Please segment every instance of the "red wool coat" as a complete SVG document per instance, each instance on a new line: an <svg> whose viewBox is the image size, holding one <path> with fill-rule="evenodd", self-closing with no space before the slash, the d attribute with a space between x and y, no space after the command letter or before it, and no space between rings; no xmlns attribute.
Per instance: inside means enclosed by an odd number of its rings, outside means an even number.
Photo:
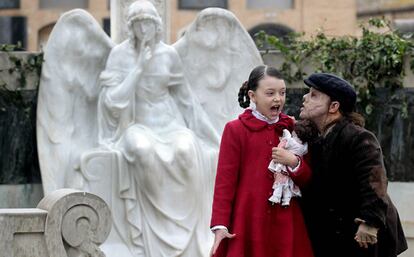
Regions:
<svg viewBox="0 0 414 257"><path fill-rule="evenodd" d="M293 130L294 122L287 115L281 114L276 124L268 124L255 118L250 110L246 110L238 119L227 123L223 133L220 149L217 173L215 186L211 227L218 225L223 225L227 227L230 233L235 233L236 237L232 239L223 239L215 255L219 257L309 257L313 256L302 214L296 198L292 198L289 207L283 208L279 205L272 205L268 200L272 193L273 175L267 168L271 159L271 148L277 146L283 129ZM299 169L290 176L299 187L303 186L310 178L311 172L307 164L303 160Z"/></svg>

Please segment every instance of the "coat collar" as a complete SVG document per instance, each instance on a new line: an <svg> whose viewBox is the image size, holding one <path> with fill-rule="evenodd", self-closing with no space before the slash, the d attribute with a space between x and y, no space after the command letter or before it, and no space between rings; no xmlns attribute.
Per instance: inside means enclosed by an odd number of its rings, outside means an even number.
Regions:
<svg viewBox="0 0 414 257"><path fill-rule="evenodd" d="M293 130L294 122L290 117L282 113L280 113L279 117L279 121L273 124L268 124L267 122L260 120L253 116L252 111L251 109L246 109L240 116L239 114L239 119L245 127L252 131L259 131L264 129L268 127L273 128L279 132L282 133L283 129L287 129L291 132Z"/></svg>
<svg viewBox="0 0 414 257"><path fill-rule="evenodd" d="M345 118L341 118L335 122L326 134L327 135L320 135L318 139L316 140L315 140L314 144L319 145L329 145L333 143L346 125L350 123L350 121L349 120Z"/></svg>

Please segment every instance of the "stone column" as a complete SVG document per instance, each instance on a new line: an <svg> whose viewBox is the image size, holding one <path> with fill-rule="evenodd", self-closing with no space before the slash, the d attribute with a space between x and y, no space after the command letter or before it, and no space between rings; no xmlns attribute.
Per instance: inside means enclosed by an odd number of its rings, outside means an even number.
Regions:
<svg viewBox="0 0 414 257"><path fill-rule="evenodd" d="M137 0L111 0L111 36L115 43L119 43L127 38L126 17L128 8L130 4ZM164 34L163 41L168 43L169 39L169 16L168 12L170 3L170 1L162 0L150 0L154 5L157 9L162 19L163 23L163 32Z"/></svg>

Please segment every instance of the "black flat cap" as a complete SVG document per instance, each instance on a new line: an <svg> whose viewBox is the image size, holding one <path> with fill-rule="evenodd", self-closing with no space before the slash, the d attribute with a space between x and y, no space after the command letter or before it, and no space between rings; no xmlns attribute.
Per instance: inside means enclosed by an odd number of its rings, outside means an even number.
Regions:
<svg viewBox="0 0 414 257"><path fill-rule="evenodd" d="M344 112L351 112L354 110L356 102L356 93L354 89L349 82L335 75L327 73L314 73L304 80L304 82L307 86L312 87L326 94L330 97L332 101L338 101L340 104L340 109Z"/></svg>

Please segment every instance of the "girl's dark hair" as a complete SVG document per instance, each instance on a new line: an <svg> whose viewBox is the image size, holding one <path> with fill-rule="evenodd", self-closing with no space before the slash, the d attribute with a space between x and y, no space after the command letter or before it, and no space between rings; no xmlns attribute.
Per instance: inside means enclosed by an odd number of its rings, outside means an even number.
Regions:
<svg viewBox="0 0 414 257"><path fill-rule="evenodd" d="M294 130L300 140L304 143L306 142L311 143L319 136L319 132L317 127L315 123L309 120L305 119L306 120L300 120L295 122L295 125Z"/></svg>
<svg viewBox="0 0 414 257"><path fill-rule="evenodd" d="M250 73L248 81L245 81L239 89L238 98L239 105L243 108L245 108L249 107L250 103L250 99L248 95L248 90L256 91L259 82L265 75L274 77L278 79L283 79L282 75L278 70L273 67L265 66L266 65L262 65L254 68Z"/></svg>

